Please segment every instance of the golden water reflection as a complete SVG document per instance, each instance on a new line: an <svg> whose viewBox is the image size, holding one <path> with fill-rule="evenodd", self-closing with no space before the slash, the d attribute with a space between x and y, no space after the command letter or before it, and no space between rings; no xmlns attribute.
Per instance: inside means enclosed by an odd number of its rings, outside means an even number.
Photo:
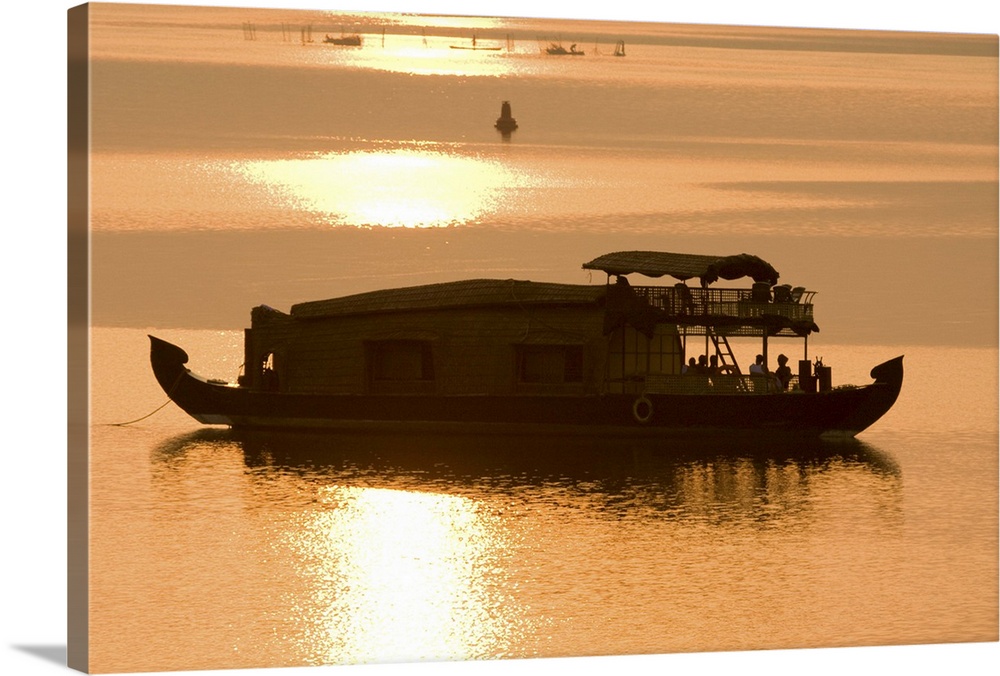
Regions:
<svg viewBox="0 0 1000 676"><path fill-rule="evenodd" d="M538 71L540 64L538 59L527 61L510 57L539 56L533 44L516 42L495 30L486 35L476 33L474 29L467 29L460 35L425 34L419 35L393 34L362 34L363 48L344 48L317 43L297 56L304 64L317 67L344 66L349 68L424 76L452 76L498 78Z"/></svg>
<svg viewBox="0 0 1000 676"><path fill-rule="evenodd" d="M512 199L512 190L537 182L496 160L482 157L453 155L435 150L402 148L375 152L330 153L307 158L250 161L234 165L235 170L246 180L260 185L292 207L316 213L332 225L407 227L414 228L457 225L472 221L498 209L502 203Z"/></svg>
<svg viewBox="0 0 1000 676"><path fill-rule="evenodd" d="M905 553L901 470L892 457L862 442L766 444L576 438L351 434L203 429L161 442L152 455L157 521L144 532L141 565L104 562L102 571L132 570L138 578L122 588L153 587L150 596L169 594L169 607L144 606L141 622L165 632L155 645L133 628L136 610L127 613L131 645L159 654L173 654L179 645L196 645L195 656L234 652L245 664L298 665L635 653L807 645L829 636L863 642L871 626L857 621L858 590L865 590L864 608L889 616L899 603L899 580L891 572ZM819 595L831 612L803 620ZM192 616L218 630L188 634ZM135 539L131 512L122 511L122 532ZM187 571L188 581L180 591L173 588L176 570ZM110 632L114 615L102 608L102 632ZM123 583L105 574L102 588ZM185 668L204 667L205 662L186 661ZM215 648L196 643L209 635ZM883 560L871 565L872 551Z"/></svg>
<svg viewBox="0 0 1000 676"><path fill-rule="evenodd" d="M466 49L466 45L472 46L471 38L467 40L434 37L432 42L416 42L411 38L389 49L374 50L352 53L313 52L310 56L318 64L343 64L355 68L413 75L444 75L466 77L492 77L497 78L526 73L531 63L525 63L509 58L512 54L503 40L477 40L478 50ZM393 36L396 43L400 41L400 36ZM486 51L483 47L493 48Z"/></svg>
<svg viewBox="0 0 1000 676"><path fill-rule="evenodd" d="M306 651L323 663L353 663L442 659L471 659L501 656L514 641L516 606L507 596L509 582L503 579L501 561L509 548L497 517L489 514L482 503L458 496L369 487L325 486L318 493L319 508L304 515L302 524L286 532L290 547L301 556L314 598L301 606L319 613L306 635Z"/></svg>

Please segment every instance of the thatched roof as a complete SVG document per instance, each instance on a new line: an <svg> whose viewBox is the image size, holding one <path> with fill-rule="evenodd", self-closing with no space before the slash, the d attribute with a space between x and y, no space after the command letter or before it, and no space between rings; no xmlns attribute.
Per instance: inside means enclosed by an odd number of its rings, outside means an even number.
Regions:
<svg viewBox="0 0 1000 676"><path fill-rule="evenodd" d="M780 274L769 264L758 257L748 254L724 256L686 254L646 251L622 251L603 255L583 265L584 269L601 270L610 275L623 275L638 273L651 277L671 276L682 281L698 277L703 285L711 284L720 278L732 280L748 276L757 281L766 281L773 285L777 283Z"/></svg>
<svg viewBox="0 0 1000 676"><path fill-rule="evenodd" d="M301 303L291 307L290 314L299 319L399 311L469 307L547 305L568 305L595 304L606 295L605 285L595 286L560 284L513 280L476 279L368 292L339 298Z"/></svg>

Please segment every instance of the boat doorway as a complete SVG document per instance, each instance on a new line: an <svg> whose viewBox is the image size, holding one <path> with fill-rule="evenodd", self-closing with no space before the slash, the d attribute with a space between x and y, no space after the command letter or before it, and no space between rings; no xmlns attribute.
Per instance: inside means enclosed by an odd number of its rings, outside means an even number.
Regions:
<svg viewBox="0 0 1000 676"><path fill-rule="evenodd" d="M279 380L276 362L276 356L274 352L268 352L262 358L260 362L260 376L261 388L266 391L279 391Z"/></svg>

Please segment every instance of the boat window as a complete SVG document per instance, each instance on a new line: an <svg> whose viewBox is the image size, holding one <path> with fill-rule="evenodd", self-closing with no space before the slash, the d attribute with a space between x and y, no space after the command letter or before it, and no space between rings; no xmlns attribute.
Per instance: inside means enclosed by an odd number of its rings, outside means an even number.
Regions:
<svg viewBox="0 0 1000 676"><path fill-rule="evenodd" d="M522 383L581 383L583 379L583 346L543 345L522 345L517 348L517 367L518 381Z"/></svg>
<svg viewBox="0 0 1000 676"><path fill-rule="evenodd" d="M675 328L669 325L660 324L656 328L654 335L650 337L630 326L621 327L610 337L607 368L608 390L614 393L630 393L642 391L645 376L651 374L680 374L683 357L683 348Z"/></svg>
<svg viewBox="0 0 1000 676"><path fill-rule="evenodd" d="M371 381L382 390L395 384L404 385L408 383L432 383L434 379L433 357L430 343L420 341L392 340L369 343L367 351L368 370Z"/></svg>

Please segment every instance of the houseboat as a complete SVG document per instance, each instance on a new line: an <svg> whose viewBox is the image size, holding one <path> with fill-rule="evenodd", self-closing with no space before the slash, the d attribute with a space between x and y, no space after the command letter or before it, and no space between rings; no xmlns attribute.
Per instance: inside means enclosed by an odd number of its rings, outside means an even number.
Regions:
<svg viewBox="0 0 1000 676"><path fill-rule="evenodd" d="M901 355L873 367L870 384L833 386L830 367L809 361L808 337L816 331L811 291L778 283L778 271L758 257L745 254L718 256L629 251L603 255L583 265L584 269L605 272L606 284L567 284L499 279L475 279L369 292L293 305L287 313L264 305L253 308L244 343L244 365L236 383L205 379L188 369L185 350L151 335L151 365L157 381L177 405L201 423L239 427L363 429L657 436L715 434L748 434L853 437L886 414L901 390L903 371ZM802 342L797 374L778 376L766 369L776 340ZM731 344L750 339L761 363L746 372L736 360ZM676 279L674 284L642 286L630 283L630 275ZM719 287L719 280L744 280L739 288Z"/></svg>

